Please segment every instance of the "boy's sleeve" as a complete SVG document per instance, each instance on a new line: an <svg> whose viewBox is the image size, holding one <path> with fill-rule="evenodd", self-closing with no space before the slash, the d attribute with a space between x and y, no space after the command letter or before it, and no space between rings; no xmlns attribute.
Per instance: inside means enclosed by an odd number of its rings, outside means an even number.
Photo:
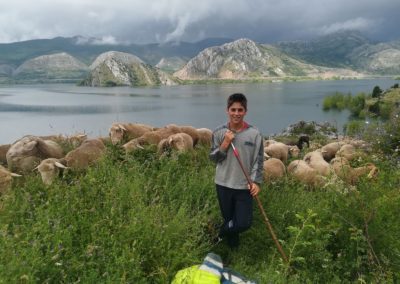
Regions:
<svg viewBox="0 0 400 284"><path fill-rule="evenodd" d="M263 143L263 139L260 133L256 136L256 149L259 149L254 152L253 162L254 160L253 167L251 173L251 177L252 181L260 185L263 181L263 170L264 154Z"/></svg>
<svg viewBox="0 0 400 284"><path fill-rule="evenodd" d="M209 154L209 158L216 163L220 162L226 159L227 155L227 152L225 151L220 150L220 145L222 142L221 138L222 139L223 138L222 133L221 131L214 131L212 137L212 142L211 149Z"/></svg>

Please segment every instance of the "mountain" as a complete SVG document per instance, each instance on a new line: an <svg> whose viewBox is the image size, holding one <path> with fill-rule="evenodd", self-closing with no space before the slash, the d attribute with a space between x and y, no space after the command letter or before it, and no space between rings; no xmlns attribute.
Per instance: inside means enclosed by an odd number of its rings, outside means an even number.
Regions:
<svg viewBox="0 0 400 284"><path fill-rule="evenodd" d="M239 79L262 78L277 77L300 76L319 76L323 77L344 76L355 76L357 73L350 70L329 68L312 65L293 58L287 55L274 46L263 44L258 44L248 39L240 39L233 42L224 44L221 46L211 47L204 50L195 57L190 60L182 69L174 73L175 76L182 80L221 79Z"/></svg>
<svg viewBox="0 0 400 284"><path fill-rule="evenodd" d="M166 72L174 72L180 69L187 63L189 59L185 59L181 57L175 57L170 57L164 58L164 57L154 66Z"/></svg>
<svg viewBox="0 0 400 284"><path fill-rule="evenodd" d="M34 80L49 81L56 80L64 82L68 80L77 81L87 74L89 70L88 66L72 56L64 52L55 54L39 56L35 58L26 61L17 68L13 73L14 80L28 80L30 79Z"/></svg>
<svg viewBox="0 0 400 284"><path fill-rule="evenodd" d="M166 85L173 85L177 84L177 81L169 75L160 70L149 65L133 54L124 53L115 51L109 51L98 56L90 66L90 72L86 79L85 79L79 84L89 86L143 86Z"/></svg>

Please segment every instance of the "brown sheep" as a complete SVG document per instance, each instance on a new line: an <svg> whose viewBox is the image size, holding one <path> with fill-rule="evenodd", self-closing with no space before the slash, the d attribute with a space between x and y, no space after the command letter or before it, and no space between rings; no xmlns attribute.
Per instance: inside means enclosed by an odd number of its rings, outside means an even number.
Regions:
<svg viewBox="0 0 400 284"><path fill-rule="evenodd" d="M197 130L197 129L191 126L180 126L180 131L181 133L185 133L191 136L193 143L193 147L197 145L198 142L200 137L199 138L199 134Z"/></svg>
<svg viewBox="0 0 400 284"><path fill-rule="evenodd" d="M148 132L152 131L153 127L148 125L137 123L113 123L109 131L109 135L111 139L112 144L114 145L128 141L139 137Z"/></svg>
<svg viewBox="0 0 400 284"><path fill-rule="evenodd" d="M13 173L8 170L2 166L0 164L0 196L6 192L11 186L12 181L12 177L19 177L20 175Z"/></svg>
<svg viewBox="0 0 400 284"><path fill-rule="evenodd" d="M270 182L277 179L284 177L286 174L286 170L285 166L281 160L275 158L271 158L265 161L264 160L263 167L264 173L263 177L265 182Z"/></svg>
<svg viewBox="0 0 400 284"><path fill-rule="evenodd" d="M309 166L305 161L301 160L294 160L289 164L287 169L288 173L294 177L294 178L303 183L314 187L320 187L324 185L325 183L324 177L320 175L317 171Z"/></svg>
<svg viewBox="0 0 400 284"><path fill-rule="evenodd" d="M60 169L66 169L67 167L61 163L60 159L53 158L49 158L41 161L41 163L34 169L38 169L38 170L41 175L42 180L44 184L49 185L51 185L56 177L60 174Z"/></svg>
<svg viewBox="0 0 400 284"><path fill-rule="evenodd" d="M343 157L337 157L331 160L331 164L332 168L338 177L347 183L354 185L359 181L362 176L366 176L369 178L375 177L378 171L377 167L371 163L369 163L364 166L359 167L355 168L352 167L347 159Z"/></svg>
<svg viewBox="0 0 400 284"><path fill-rule="evenodd" d="M40 162L41 160L52 157L55 158L60 158L64 156L63 150L56 142L49 140L43 140L38 137L28 135L18 140L12 144L8 151L6 155L8 167L12 170L19 172L23 172L30 171L36 167Z"/></svg>
<svg viewBox="0 0 400 284"><path fill-rule="evenodd" d="M65 165L69 168L76 170L81 170L86 168L104 156L106 149L101 139L86 139L80 146L73 150L68 153L64 158L59 161Z"/></svg>
<svg viewBox="0 0 400 284"><path fill-rule="evenodd" d="M343 157L350 161L357 157L355 156L357 155L356 150L354 146L350 144L344 144L336 154L336 157Z"/></svg>
<svg viewBox="0 0 400 284"><path fill-rule="evenodd" d="M212 138L212 130L211 130L207 128L198 128L197 131L199 136L198 145L200 145L211 146Z"/></svg>
<svg viewBox="0 0 400 284"><path fill-rule="evenodd" d="M336 154L344 143L345 142L332 142L330 143L325 145L321 148L321 152L323 156L324 160L328 162L334 158Z"/></svg>

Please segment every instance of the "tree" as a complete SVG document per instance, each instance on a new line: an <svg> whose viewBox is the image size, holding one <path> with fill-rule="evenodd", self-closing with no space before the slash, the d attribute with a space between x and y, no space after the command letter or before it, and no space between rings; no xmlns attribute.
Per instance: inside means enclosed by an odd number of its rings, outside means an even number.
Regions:
<svg viewBox="0 0 400 284"><path fill-rule="evenodd" d="M372 93L372 98L378 98L380 97L382 93L382 89L378 86L375 86Z"/></svg>

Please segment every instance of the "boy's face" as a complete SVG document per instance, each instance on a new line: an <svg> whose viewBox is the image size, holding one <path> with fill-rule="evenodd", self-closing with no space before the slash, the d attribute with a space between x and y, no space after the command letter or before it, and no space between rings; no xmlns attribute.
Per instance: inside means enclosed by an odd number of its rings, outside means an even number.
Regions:
<svg viewBox="0 0 400 284"><path fill-rule="evenodd" d="M244 116L245 116L247 112L241 103L237 102L235 102L227 109L227 113L229 118L229 121L233 124L239 124L243 122Z"/></svg>

